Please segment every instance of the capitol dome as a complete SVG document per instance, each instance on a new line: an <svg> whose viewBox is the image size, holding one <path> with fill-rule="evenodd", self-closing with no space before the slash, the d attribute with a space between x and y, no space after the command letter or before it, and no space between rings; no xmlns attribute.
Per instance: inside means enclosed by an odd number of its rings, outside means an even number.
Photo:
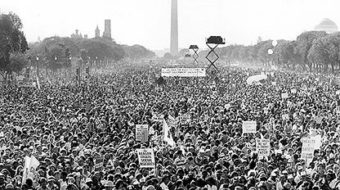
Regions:
<svg viewBox="0 0 340 190"><path fill-rule="evenodd" d="M317 31L324 31L328 33L333 33L338 31L338 27L337 27L336 23L331 20L327 18L326 18L324 19L323 19L321 23L316 26L315 29Z"/></svg>

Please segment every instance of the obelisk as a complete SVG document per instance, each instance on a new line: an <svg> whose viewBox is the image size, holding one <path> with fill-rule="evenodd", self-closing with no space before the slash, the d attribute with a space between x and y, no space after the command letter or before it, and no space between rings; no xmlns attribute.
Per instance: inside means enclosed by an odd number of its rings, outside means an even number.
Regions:
<svg viewBox="0 0 340 190"><path fill-rule="evenodd" d="M170 53L173 55L177 55L178 53L178 22L177 5L177 0L172 0L171 5L171 36L170 49Z"/></svg>

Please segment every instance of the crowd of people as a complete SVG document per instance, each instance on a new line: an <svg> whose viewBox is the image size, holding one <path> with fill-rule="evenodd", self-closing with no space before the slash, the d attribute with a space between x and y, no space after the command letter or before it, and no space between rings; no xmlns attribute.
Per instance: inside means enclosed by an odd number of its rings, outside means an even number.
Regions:
<svg viewBox="0 0 340 190"><path fill-rule="evenodd" d="M114 68L114 72L94 73L80 84L74 82L42 83L41 89L15 86L1 87L0 108L0 189L73 190L98 190L102 189L129 190L295 190L327 190L340 189L340 154L338 122L339 115L337 86L326 76L305 75L286 72L254 70L238 68L221 68L215 77L167 77L159 84L160 67L137 67ZM321 135L321 145L314 150L311 160L301 157L303 143L302 139L314 135ZM156 165L152 168L141 168L136 149L153 148ZM268 156L259 157L256 147L257 138L270 139L270 151ZM148 140L144 143L136 140L136 124L146 124L149 128ZM170 135L176 145L164 141L164 122L153 119L160 116L170 126ZM269 77L257 84L247 85L247 77L262 73ZM242 129L243 121L256 121L256 133L244 133ZM283 93L289 96L283 98Z"/></svg>

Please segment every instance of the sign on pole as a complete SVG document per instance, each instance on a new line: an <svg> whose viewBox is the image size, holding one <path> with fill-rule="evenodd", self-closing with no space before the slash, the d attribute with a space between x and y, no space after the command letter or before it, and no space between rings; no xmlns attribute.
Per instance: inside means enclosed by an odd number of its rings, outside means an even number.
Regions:
<svg viewBox="0 0 340 190"><path fill-rule="evenodd" d="M155 166L155 161L153 149L136 149L138 156L138 157L140 168L154 168Z"/></svg>
<svg viewBox="0 0 340 190"><path fill-rule="evenodd" d="M259 159L260 158L268 157L270 154L270 140L268 139L256 139L256 148L258 155Z"/></svg>
<svg viewBox="0 0 340 190"><path fill-rule="evenodd" d="M242 128L243 133L256 133L256 121L243 121Z"/></svg>
<svg viewBox="0 0 340 190"><path fill-rule="evenodd" d="M136 125L136 141L138 141L144 143L148 141L148 125Z"/></svg>

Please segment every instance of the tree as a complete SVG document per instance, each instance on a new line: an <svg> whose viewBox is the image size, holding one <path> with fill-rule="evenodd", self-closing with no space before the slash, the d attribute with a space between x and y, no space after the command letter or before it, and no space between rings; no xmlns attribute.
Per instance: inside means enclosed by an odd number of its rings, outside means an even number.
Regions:
<svg viewBox="0 0 340 190"><path fill-rule="evenodd" d="M10 55L10 62L11 68L10 66L8 72L14 72L19 73L22 69L26 67L28 63L28 59L27 58L24 54L20 53L14 53Z"/></svg>
<svg viewBox="0 0 340 190"><path fill-rule="evenodd" d="M257 53L257 59L261 62L266 64L270 62L269 61L273 59L272 55L270 55L268 54L268 50L273 48L272 44L272 40L266 40L268 41L263 41L258 44L257 45L258 50Z"/></svg>
<svg viewBox="0 0 340 190"><path fill-rule="evenodd" d="M296 43L296 47L295 51L298 55L299 54L301 61L302 59L303 67L306 65L309 67L310 71L312 71L312 66L311 62L309 62L307 57L309 53L309 51L313 44L313 41L319 38L327 35L326 32L322 31L310 31L300 34L297 38Z"/></svg>
<svg viewBox="0 0 340 190"><path fill-rule="evenodd" d="M21 71L17 69L24 68L24 65L20 65L18 64L26 64L24 60L17 62L15 57L20 55L14 55L14 57L11 57L12 54L16 54L25 53L28 49L28 45L24 34L22 30L22 24L20 19L17 15L13 13L7 14L1 14L0 17L0 72L4 73L5 72L9 73Z"/></svg>
<svg viewBox="0 0 340 190"><path fill-rule="evenodd" d="M178 54L179 54L180 57L184 57L188 54L190 54L190 50L185 48L186 49L181 49Z"/></svg>
<svg viewBox="0 0 340 190"><path fill-rule="evenodd" d="M79 44L80 48L86 50L87 52L87 56L91 58L90 59L94 60L96 58L99 60L105 60L105 59L109 60L113 60L117 61L123 59L126 55L122 47L114 42L114 41L107 39L100 38L96 38L94 39L85 39Z"/></svg>
<svg viewBox="0 0 340 190"><path fill-rule="evenodd" d="M274 51L274 55L277 64L286 65L289 67L290 67L299 62L299 58L298 54L295 53L295 49L296 45L295 41L279 40L277 45L275 46Z"/></svg>
<svg viewBox="0 0 340 190"><path fill-rule="evenodd" d="M163 58L168 59L174 59L175 57L170 53L168 52L164 54Z"/></svg>
<svg viewBox="0 0 340 190"><path fill-rule="evenodd" d="M331 34L314 40L311 48L307 57L309 62L311 63L318 68L325 68L322 70L327 71L330 65L331 66L331 70L334 74L335 66L339 66L340 60L339 51L340 53L340 33L334 33L336 34Z"/></svg>

